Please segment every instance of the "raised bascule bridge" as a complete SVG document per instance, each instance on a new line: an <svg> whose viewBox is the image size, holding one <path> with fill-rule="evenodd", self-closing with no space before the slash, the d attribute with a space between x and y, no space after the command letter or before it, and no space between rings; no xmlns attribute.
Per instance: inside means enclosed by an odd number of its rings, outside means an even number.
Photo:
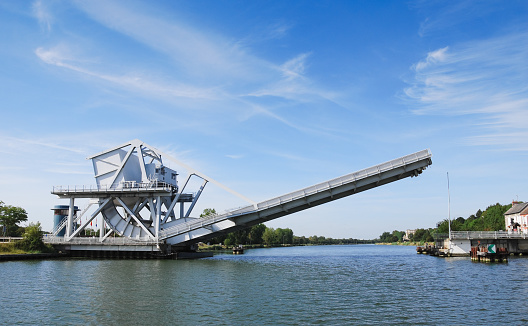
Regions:
<svg viewBox="0 0 528 326"><path fill-rule="evenodd" d="M52 234L45 237L45 241L73 255L100 257L185 257L186 253L193 252L197 243L205 241L226 233L242 229L306 209L408 177L418 176L432 163L430 150L424 150L261 202L255 202L236 192L161 151L136 139L87 158L92 161L96 182L96 186L61 186L53 188L52 193L63 199L69 199L69 205L55 206L55 224ZM244 207L203 217L192 217L193 210L207 183L213 183L249 203ZM178 173L164 165L162 157L183 168L183 187L178 180ZM93 227L97 223L101 231L98 237L84 237L85 229ZM80 211L75 204L78 199L89 199L87 206Z"/></svg>

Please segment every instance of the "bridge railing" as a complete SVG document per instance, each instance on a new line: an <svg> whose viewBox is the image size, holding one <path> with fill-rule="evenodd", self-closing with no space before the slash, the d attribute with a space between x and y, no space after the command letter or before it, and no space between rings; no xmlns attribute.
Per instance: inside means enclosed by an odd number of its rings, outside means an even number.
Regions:
<svg viewBox="0 0 528 326"><path fill-rule="evenodd" d="M59 236L48 235L44 235L43 242L51 244L58 244L81 245L156 245L160 243L154 239L146 237L142 238L115 237L107 237L102 243L99 237L75 237L68 241L67 241L65 237Z"/></svg>
<svg viewBox="0 0 528 326"><path fill-rule="evenodd" d="M279 205L288 202L337 187L341 185L359 181L360 180L375 175L422 160L431 157L431 154L429 150L424 150L396 159L346 175L293 192L259 203L257 208L261 209Z"/></svg>
<svg viewBox="0 0 528 326"><path fill-rule="evenodd" d="M88 193L93 192L138 192L146 190L153 190L172 191L174 187L164 182L156 182L134 183L133 184L124 182L126 183L120 183L116 185L77 185L57 186L53 186L52 191L53 194L69 193L71 192L76 193L80 193L84 192Z"/></svg>
<svg viewBox="0 0 528 326"><path fill-rule="evenodd" d="M521 232L497 231L451 231L451 239L512 239L524 239L528 238L528 234ZM445 239L449 238L449 234L439 234L434 238L439 239Z"/></svg>
<svg viewBox="0 0 528 326"><path fill-rule="evenodd" d="M261 210L276 206L302 198L346 184L358 181L374 175L378 175L383 172L387 171L423 160L431 157L430 150L424 150L419 152L396 159L368 168L337 178L280 196L257 204L257 210ZM163 239L206 226L240 215L256 210L253 206L248 206L243 208L223 214L210 216L193 221L173 226L160 231L160 237Z"/></svg>

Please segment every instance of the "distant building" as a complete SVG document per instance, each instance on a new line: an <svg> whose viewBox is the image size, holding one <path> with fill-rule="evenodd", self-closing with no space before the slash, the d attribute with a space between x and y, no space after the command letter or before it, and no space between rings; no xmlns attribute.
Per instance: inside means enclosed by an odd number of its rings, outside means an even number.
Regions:
<svg viewBox="0 0 528 326"><path fill-rule="evenodd" d="M512 202L512 206L509 210L504 213L506 230L510 233L515 233L513 232L522 233L528 233L528 203L516 202Z"/></svg>
<svg viewBox="0 0 528 326"><path fill-rule="evenodd" d="M416 229L413 230L407 229L404 236L403 237L403 241L410 241L411 236L413 236L416 231Z"/></svg>

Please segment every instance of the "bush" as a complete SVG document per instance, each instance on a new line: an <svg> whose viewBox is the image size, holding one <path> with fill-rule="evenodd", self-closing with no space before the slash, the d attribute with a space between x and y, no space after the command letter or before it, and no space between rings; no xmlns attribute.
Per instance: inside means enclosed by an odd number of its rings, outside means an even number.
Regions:
<svg viewBox="0 0 528 326"><path fill-rule="evenodd" d="M35 223L37 224L30 223L30 225L25 228L25 232L23 235L24 239L17 242L16 244L16 248L31 252L38 252L47 251L48 247L43 243L42 239L43 233L40 223Z"/></svg>

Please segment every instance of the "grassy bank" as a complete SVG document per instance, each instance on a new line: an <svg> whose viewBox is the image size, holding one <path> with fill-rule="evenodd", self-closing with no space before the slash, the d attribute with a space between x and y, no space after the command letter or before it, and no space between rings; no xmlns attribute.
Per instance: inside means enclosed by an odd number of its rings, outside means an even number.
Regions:
<svg viewBox="0 0 528 326"><path fill-rule="evenodd" d="M0 243L0 255L26 254L32 254L49 253L53 253L55 252L54 248L50 245L46 245L39 250L25 250L21 248L20 249L19 241L14 241L16 242Z"/></svg>
<svg viewBox="0 0 528 326"><path fill-rule="evenodd" d="M435 243L431 242L397 242L387 243L383 243L379 242L381 243L376 243L376 245L391 245L410 246L417 246L432 245Z"/></svg>

